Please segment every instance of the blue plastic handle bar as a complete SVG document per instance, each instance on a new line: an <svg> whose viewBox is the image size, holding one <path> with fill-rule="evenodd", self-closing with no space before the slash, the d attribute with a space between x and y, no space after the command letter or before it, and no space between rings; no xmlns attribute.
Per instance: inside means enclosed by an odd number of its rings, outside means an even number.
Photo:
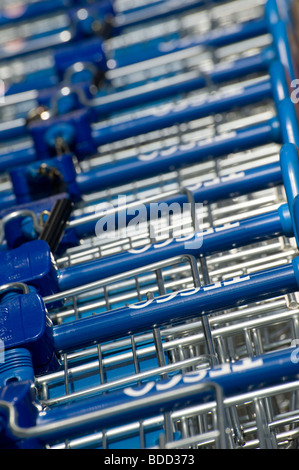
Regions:
<svg viewBox="0 0 299 470"><path fill-rule="evenodd" d="M186 164L201 160L212 154L218 155L228 153L234 149L242 149L275 141L280 141L280 126L276 118L267 123L254 126L206 141L198 142L193 148L185 150L181 148L172 152L161 152L157 155L141 156L116 166L101 167L100 171L96 169L82 174L78 179L78 183L85 192L85 183L90 189L93 180L95 187L101 187L101 178L109 185L117 183L119 178L116 173L120 172L120 177L126 178L130 175L131 181L135 176L142 177L144 170L146 175L165 171L171 166L175 167L179 164ZM276 94L270 80L264 80L257 84L241 87L234 95L222 93L209 98L199 104L189 104L184 109L175 108L161 115L152 115L124 123L101 128L95 126L92 130L92 139L94 144L98 146L127 137L133 136L143 132L148 132L172 125L207 116L213 113L225 112L236 106L241 107L272 97ZM34 160L34 150L30 145L14 152L9 150L0 154L0 171L6 171L13 165L14 167Z"/></svg>
<svg viewBox="0 0 299 470"><path fill-rule="evenodd" d="M195 187L185 188L190 192L195 203L209 203L261 190L281 184L283 181L279 162L234 174L218 179L210 180ZM262 236L266 239L275 236L280 233L291 238L294 234L290 213L287 206L283 205L276 214L262 217L263 229ZM74 218L71 229L79 239L95 234L97 222L100 218L100 213L95 221L93 213L82 217ZM229 233L234 237L243 229L240 227L234 232L234 224L229 232L225 230L227 236L224 240L220 231L212 236L205 234L203 249L212 250L229 249L231 241L236 238L229 239ZM117 206L113 215L115 229L118 230L121 217L121 222L128 226L136 216L138 209L138 203L133 211L127 210L120 215ZM259 235L258 227L254 232L255 223L260 220L252 218L241 223L242 228L251 227L251 230L245 232L245 238L239 240L240 246L250 243ZM116 263L117 259L112 258L108 263L101 261L99 265L106 269L100 269L100 273L105 272L105 275L111 275L120 272L120 266ZM170 205L177 204L182 208L189 200L187 195L183 190L182 193L164 199L162 203ZM2 209L14 207L17 203L13 193L7 191L0 194L0 206ZM152 259L150 252L143 255L128 256L131 268L136 267L148 258L150 263ZM170 251L164 250L156 255L162 259L171 254L174 248L181 254L185 253L183 245L174 243L175 246L169 247ZM151 211L151 204L145 204L146 219L150 221ZM125 260L126 256L121 256L120 261Z"/></svg>
<svg viewBox="0 0 299 470"><path fill-rule="evenodd" d="M130 54L120 54L118 50L110 52L109 59L115 60L115 66L119 68L166 55L184 50L192 47L203 46L208 46L219 47L231 44L248 39L260 36L269 32L268 24L265 18L261 18L227 27L221 27L216 30L207 32L199 36L194 36L187 41L183 39L179 39L170 43L165 41L158 44L153 43L151 47L147 47L145 51L134 51L134 55Z"/></svg>
<svg viewBox="0 0 299 470"><path fill-rule="evenodd" d="M164 0L151 4L142 5L133 9L125 10L118 13L116 10L116 26L117 30L130 26L146 22L163 18L172 14L177 14L183 11L187 11L193 8L197 8L205 5L205 0L187 0L183 3L176 0ZM69 8L79 6L88 6L88 0L42 0L31 3L21 2L15 6L2 7L0 10L0 27L11 25L25 20L29 20L38 17L60 12L65 11ZM211 0L215 3L222 0Z"/></svg>
<svg viewBox="0 0 299 470"><path fill-rule="evenodd" d="M216 36L215 32L211 33L207 33L191 43L187 44L183 41L176 43L166 50L160 49L155 46L147 47L146 50L152 52L143 52L138 54L138 51L124 56L120 51L110 51L107 55L107 60L112 59L115 63L115 67L118 68L165 55L167 55L193 47L199 46L214 47L219 47L223 45L227 45L263 34L267 31L265 20L257 20L237 27L229 28L220 28ZM40 83L41 72L38 76L29 77L25 80L10 86L7 91L8 95L19 93L33 89L50 88L58 83L57 71L53 67L52 69L44 70L45 82ZM3 59L7 60L7 53L3 52ZM40 40L37 44L41 45ZM1 52L0 54L0 62L1 60Z"/></svg>
<svg viewBox="0 0 299 470"><path fill-rule="evenodd" d="M185 0L183 3L179 0L161 0L156 2L153 4L148 4L119 13L116 12L115 24L116 28L125 28L134 26L137 24L139 25L149 21L156 21L174 15L191 10L195 8L199 8L206 5L206 0ZM210 4L223 2L223 0L211 0Z"/></svg>
<svg viewBox="0 0 299 470"><path fill-rule="evenodd" d="M186 190L190 191L193 199L195 203L210 203L231 198L258 191L279 185L283 183L280 165L280 163L272 163L255 168L235 173L230 174L226 176L209 180L194 186L186 187ZM88 220L88 216L93 216L94 212L82 217L74 218L75 223L73 227L79 237L90 235L95 233L95 228L96 222L93 220ZM172 197L166 197L162 201L170 206L174 203L179 204L181 207L188 202L188 198L183 188L180 193ZM0 208L6 208L9 203L14 200L14 196L8 192L0 193ZM119 226L118 219L118 209L115 205L115 227L117 230ZM126 225L137 215L126 213ZM148 221L150 214L150 204L145 203L145 208ZM136 207L138 207L137 200Z"/></svg>
<svg viewBox="0 0 299 470"><path fill-rule="evenodd" d="M60 10L65 9L71 5L71 1L67 0L49 0L47 1L39 1L32 3L21 3L15 6L13 5L9 5L0 9L0 27L6 26L15 23L33 18L37 16L46 15Z"/></svg>
<svg viewBox="0 0 299 470"><path fill-rule="evenodd" d="M20 22L38 17L60 12L72 7L77 6L86 6L88 5L87 1L83 0L76 1L70 0L44 0L28 3L24 0L23 2L20 2L16 5L9 5L0 9L0 27L8 26Z"/></svg>
<svg viewBox="0 0 299 470"><path fill-rule="evenodd" d="M83 21L78 20L78 26L74 20L75 15L80 8L79 5L77 8L68 10L69 19L68 20L68 27L61 27L54 30L46 31L43 33L35 36L33 27L33 36L26 38L22 38L12 47L6 44L0 47L0 62L14 60L18 58L23 59L30 54L44 51L48 51L52 55L55 49L59 50L67 44L73 43L74 47L74 54L76 54L76 44L77 44L87 37L96 37L92 32L90 25L86 28L80 26ZM95 4L86 8L87 14L92 14L94 8L95 8L96 14L103 18L107 15L113 15L114 12L112 4L110 0L98 0Z"/></svg>
<svg viewBox="0 0 299 470"><path fill-rule="evenodd" d="M102 118L122 109L129 109L136 106L140 106L164 99L204 88L209 83L219 84L229 80L237 79L249 74L265 71L269 68L271 62L276 57L272 48L266 48L262 53L236 60L231 63L218 66L210 72L203 74L199 71L197 71L170 78L159 80L153 84L141 86L123 92L109 93L101 97L93 99L89 105L96 117ZM25 119L17 119L0 125L0 137L2 141L9 140L25 136L28 132ZM50 102L55 96L56 88L49 92L49 96L46 101ZM39 104L41 95L36 92L36 106ZM16 89L14 84L11 89Z"/></svg>
<svg viewBox="0 0 299 470"><path fill-rule="evenodd" d="M237 79L246 75L266 71L275 56L273 49L269 47L260 53L249 57L238 59L230 63L216 65L214 69L203 74L199 71L192 72L171 78L162 79L150 85L138 86L127 91L107 94L102 97L96 98L92 101L91 106L98 116L105 116L123 109L128 109L135 106L140 106L149 102L153 102L183 93L185 93L206 87L208 83L220 84L226 81Z"/></svg>
<svg viewBox="0 0 299 470"><path fill-rule="evenodd" d="M285 159L280 163L274 163L212 180L187 188L174 196L165 198L162 203L170 205L176 204L183 208L189 201L187 191L191 194L194 203L209 203L257 191L283 183L281 164L290 167L291 163ZM197 251L203 254L209 254L252 243L256 240L269 239L281 235L289 237L294 237L294 222L288 207L285 203L278 210L264 215L243 220L231 226L220 227L212 234L208 231L203 234L204 244ZM127 253L96 262L95 265L90 266L91 271L97 279L104 273L109 276L122 272L123 267L128 265L132 269L142 266L142 263L149 264L153 260L160 261L165 258L186 253L183 241L173 241L171 245L163 248L158 245L145 253L137 251L134 256ZM95 235L97 223L106 213L99 214L96 219L93 212L82 217L74 218L71 230L75 232L78 239ZM117 231L122 223L129 226L140 208L136 200L134 210L115 206L115 210L111 215L114 227ZM13 195L7 191L0 200L3 207L12 207L16 202ZM79 282L73 279L80 279L80 269L76 268L66 275L70 282ZM151 214L151 204L149 203L142 207L142 213L146 220L150 220ZM285 172L284 180L288 181L289 176L288 167ZM82 272L86 269L83 264ZM282 155L285 151L285 147L283 147Z"/></svg>
<svg viewBox="0 0 299 470"><path fill-rule="evenodd" d="M282 60L290 70L291 56L287 41L286 30L286 25L281 22L283 24L273 24L273 10L277 9L275 2L266 9L266 13L269 12L265 19L253 21L224 30L220 29L211 36L211 32L188 44L184 41L179 41L163 51L163 47L159 47L159 51L153 52L155 47L150 47L151 55L146 58L158 57L163 54L167 54L198 45L220 46L259 35L265 33L270 30L274 37L275 41L277 54L281 57L281 48L276 44L283 41L285 51L287 51L288 61ZM14 93L28 90L28 83L24 82L24 89L21 84L13 85L7 93ZM127 54L130 58L134 57L133 63L139 62L146 59L144 50L140 57L135 54ZM116 61L117 67L128 65L133 62L128 61L127 56L124 62L120 62L114 57ZM57 82L54 77L47 76L49 87ZM178 3L176 0L169 0L169 5L171 2ZM122 60L123 54L120 54L120 60ZM165 7L165 1L163 7Z"/></svg>
<svg viewBox="0 0 299 470"><path fill-rule="evenodd" d="M99 99L99 106L95 101L94 110L99 112L102 116L119 108L132 106L165 96L170 96L174 93L191 90L205 86L206 82L203 77L199 76L185 81L177 82L177 80L172 84L166 81L165 86L157 87L153 90L137 92L124 97L122 102L122 97L117 95L108 98L108 100ZM273 36L275 51L281 62L285 66L287 75L291 78L294 78L291 52L288 43L287 30L287 26L283 21L273 20L276 16L277 7L275 1L267 3L265 19L267 23L267 29L270 30ZM262 70L268 67L270 62L273 58L273 51L269 49L258 55L236 61L234 65L225 69L217 68L210 74L209 79L217 83L230 78L235 78L251 71L256 67L256 71ZM2 139L8 139L20 136L27 132L23 121L17 121L7 125L0 130ZM188 44L184 43L184 48L199 45L211 45L216 46L225 44L225 39L223 35L223 31L219 30L217 37L213 31L213 40L205 35L200 38L200 43L194 44ZM28 89L28 84L25 83L25 89L20 88L20 84L13 85L11 89L7 91L8 94L16 92L16 85L20 92ZM177 45L167 50L167 54L180 50L180 46ZM56 78L49 76L46 77L50 81L49 85L56 83ZM140 58L136 58L136 54L131 54L137 62L144 59L144 52ZM216 42L219 35L221 39L219 44ZM245 26L252 26L251 22ZM239 40L236 37L233 41ZM101 142L100 135L99 142Z"/></svg>
<svg viewBox="0 0 299 470"><path fill-rule="evenodd" d="M181 320L186 320L192 317L196 318L217 311L236 307L294 292L298 290L298 258L294 258L293 263L263 271L247 276L242 276L238 278L198 288L194 288L174 293L126 307L119 308L90 317L54 327L54 343L56 351L67 351L96 342L108 341L120 337L148 330L155 326L160 326ZM83 276L81 274L81 285Z"/></svg>
<svg viewBox="0 0 299 470"><path fill-rule="evenodd" d="M297 225L299 214L297 213L298 207L295 211L295 201L299 193L299 161L298 148L293 144L287 144L282 147L280 154L280 158L282 174L284 186L286 193L290 215L295 237L297 242L297 246L299 246L299 241L297 229Z"/></svg>
<svg viewBox="0 0 299 470"><path fill-rule="evenodd" d="M233 152L240 151L273 142L280 143L280 122L275 118L260 125L253 126L213 138L195 142L193 146L183 146L177 149L156 152L149 155L134 157L118 164L106 164L99 168L82 173L78 175L77 181L81 192L92 191L97 188L102 189L112 186L116 186L125 182L130 182L138 178L144 178L149 177L188 165L194 164L204 160L212 155L216 158Z"/></svg>
<svg viewBox="0 0 299 470"><path fill-rule="evenodd" d="M208 203L215 202L222 199L226 199L262 190L266 188L276 186L282 184L282 176L279 162L270 164L236 173L204 182L195 186L185 188L192 192L191 193L195 203ZM93 220L89 221L84 218L79 217L74 219L77 223L73 227L79 237L90 235L95 233L95 228L96 222ZM2 210L17 205L16 197L12 191L8 190L0 192L0 209ZM183 207L183 204L189 203L187 195L182 193L172 197L165 197L164 202L170 205L176 203ZM149 221L150 209L150 204L145 204L147 217ZM130 222L135 215L130 216L126 213L126 225ZM116 207L115 218L115 227L118 228L118 214ZM86 214L87 218L95 213Z"/></svg>
<svg viewBox="0 0 299 470"><path fill-rule="evenodd" d="M237 361L233 364L227 364L206 370L196 371L181 375L175 375L168 379L160 380L135 387L130 387L104 395L100 398L96 397L90 397L83 400L43 411L37 418L34 427L29 428L35 431L39 440L45 442L90 431L94 427L103 429L150 417L185 406L198 405L206 401L215 399L215 384L222 389L223 397L229 397L239 393L244 393L280 383L283 377L287 380L295 379L298 372L298 361L294 361L293 356L297 354L294 348L282 350L263 355L242 361ZM94 414L94 421L89 421L83 417L90 416L90 412ZM72 422L72 426L64 427L66 418ZM77 420L80 415L83 419ZM54 422L56 426L51 426Z"/></svg>

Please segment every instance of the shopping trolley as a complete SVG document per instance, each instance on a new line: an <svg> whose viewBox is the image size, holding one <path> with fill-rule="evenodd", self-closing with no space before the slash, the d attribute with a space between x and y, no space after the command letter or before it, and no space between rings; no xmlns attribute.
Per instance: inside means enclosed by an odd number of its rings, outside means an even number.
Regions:
<svg viewBox="0 0 299 470"><path fill-rule="evenodd" d="M112 183L107 178L88 190L91 181L76 199L70 185L46 200L39 199L42 192L29 190L12 195L19 204L4 215L1 285L1 338L4 343L4 360L1 365L1 438L3 447L102 448L246 448L297 447L297 368L298 308L296 292L298 288L297 231L298 185L297 122L288 87L295 75L288 57L277 55L269 60L270 81L259 75L249 82L249 89L231 86L228 95L236 100L225 106L219 98L213 110L209 108L196 124L188 128L190 116L172 133L141 134L139 127L130 138L128 131L111 142L101 142L100 156L80 160L81 168L75 179L77 184L85 169L101 161L103 173L105 160L115 176ZM134 232L127 237L104 243L93 236L100 213L92 213L107 198L112 199L129 190L129 207L145 202L145 229L138 237ZM159 201L190 202L189 227L182 229L174 215L161 232L148 233L148 204ZM141 162L162 161L153 172L140 170L132 179L117 177L118 166L123 173L125 159L137 153L142 156ZM268 2L267 7L272 13L273 38L282 41L283 23L275 2ZM213 137L215 121L210 120L212 111L219 117L218 126L230 135ZM192 133L206 132L202 144L193 146ZM171 160L177 151L190 166L181 167ZM198 224L197 201L205 202L202 225ZM189 134L187 141L179 140L181 148L173 148L173 142ZM198 152L199 160L187 159L191 152ZM110 207L111 213L121 215L121 209ZM118 160L111 163L111 153L119 154ZM163 156L170 161L163 168ZM236 141L242 131L241 145ZM242 102L243 90L249 91ZM16 168L15 178L22 176ZM199 234L203 245L198 248Z"/></svg>

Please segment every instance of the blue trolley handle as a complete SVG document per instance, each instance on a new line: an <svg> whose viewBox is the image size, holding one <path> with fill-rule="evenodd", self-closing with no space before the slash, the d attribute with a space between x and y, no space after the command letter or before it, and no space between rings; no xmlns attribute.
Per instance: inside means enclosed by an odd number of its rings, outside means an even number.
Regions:
<svg viewBox="0 0 299 470"><path fill-rule="evenodd" d="M78 176L78 183L81 187L83 192L113 185L121 184L122 181L131 181L137 177L149 176L175 168L200 161L211 155L217 156L237 150L241 150L275 141L281 142L281 125L276 117L268 122L246 128L188 145L129 159L123 163L102 166L98 169L83 173ZM233 95L225 93L196 104L189 104L185 107L171 109L158 115L151 115L121 124L117 124L107 127L92 126L90 134L83 138L91 142L89 146L93 149L98 146L144 132L148 132L180 122L180 123L206 116L212 113L229 111L234 106L242 106L268 98L274 97L279 111L279 104L280 96L276 97L275 86L282 86L285 98L289 94L278 63L277 67L273 68L272 83L268 80L264 80L259 83L242 87ZM63 137L63 129L71 127L66 116L56 124L51 125L52 120L39 123L30 127L35 145L23 145L20 150L3 152L0 156L0 170L4 171L14 166L18 166L28 162L36 160L38 155L40 159L49 157L49 147L52 143L50 138L55 130ZM6 135L11 135L11 129L3 130ZM288 138L287 134L283 133L283 137ZM290 102L289 109L294 105ZM285 114L282 109L282 118ZM67 142L70 146L73 142Z"/></svg>
<svg viewBox="0 0 299 470"><path fill-rule="evenodd" d="M288 204L284 204L274 211L258 216L217 227L205 232L196 232L188 241L188 237L176 238L162 242L148 245L140 249L132 250L60 270L59 281L61 290L73 289L81 284L83 275L86 283L90 283L107 276L112 276L122 273L125 266L129 271L146 265L167 259L186 255L205 256L254 243L255 242L269 239L280 236L295 237L298 245L299 211L298 199L299 189L299 165L298 148L292 143L283 145L280 156L281 174L287 196ZM79 237L88 229L91 233L93 228L98 235L103 224L103 221L107 222L107 217L103 216L103 219L99 216L99 227L94 221L80 227L77 220L74 227ZM115 212L111 217L115 217L113 227L118 227L119 218L123 217L120 206L120 213ZM151 206L145 208L148 220L151 216ZM125 211L125 215L127 224L133 221ZM198 198L198 194L194 199Z"/></svg>
<svg viewBox="0 0 299 470"><path fill-rule="evenodd" d="M142 5L136 8L123 11L117 14L115 26L118 32L125 27L143 23L157 19L161 19L171 14L175 14L205 5L205 0L187 0L183 3L176 0L162 0L152 4ZM25 0L22 5L21 1L17 6L9 6L0 8L0 27L18 23L25 20L33 19L37 17L61 12L73 7L87 7L89 3L85 0L42 0L27 4ZM221 0L213 0L215 3Z"/></svg>
<svg viewBox="0 0 299 470"><path fill-rule="evenodd" d="M299 272L299 259L295 257L291 264L271 269L202 287L189 289L149 300L125 307L116 309L87 318L54 327L54 339L56 351L68 351L95 342L102 342L125 336L130 333L134 334L139 332L146 331L154 326L160 326L182 320L199 317L218 311L236 307L294 292L298 290ZM74 293L74 288L60 294L45 298L45 302L50 303L59 298Z"/></svg>
<svg viewBox="0 0 299 470"><path fill-rule="evenodd" d="M141 93L137 93L123 94L98 99L90 103L94 112L102 116L110 112L123 108L146 102L166 96L170 96L174 93L197 89L205 86L207 80L218 83L241 76L252 71L264 70L268 68L276 55L285 68L286 73L288 77L295 78L292 63L292 55L290 49L286 30L287 26L282 20L273 22L273 15L276 19L277 6L275 0L267 5L265 19L267 23L267 29L271 31L273 38L273 48L267 48L262 53L255 56L238 60L230 67L216 67L207 77L199 75L182 82L176 80L173 84L167 82L161 87L157 86L154 90L141 89ZM151 116L121 125L103 129L95 132L95 139L98 145L136 135L140 132L148 132L164 126L168 126L173 122L181 122L182 117L185 122L192 118L192 106L178 114L168 113L161 117L157 116ZM9 123L9 128L0 130L2 138L7 139L25 134L27 130L24 122L16 121L13 125ZM225 43L224 37L217 43L214 32L212 38L202 37L198 44L189 45L189 47L208 46L216 47L221 46ZM234 42L241 39L228 36L227 41ZM175 48L171 53L178 52L179 48ZM219 31L219 37L223 36L223 32ZM250 23L244 27L253 27Z"/></svg>
<svg viewBox="0 0 299 470"><path fill-rule="evenodd" d="M128 387L121 391L112 393L99 400L95 398L88 399L83 403L73 404L50 410L43 415L37 423L37 427L54 421L58 424L62 417L78 416L79 413L83 415L89 410L117 409L122 410L121 415L112 413L108 419L109 426L122 423L142 418L154 416L162 411L170 411L174 408L195 404L201 404L205 401L214 399L218 401L218 397L230 397L238 393L256 390L266 386L282 383L283 378L295 379L299 373L298 362L293 360L297 349L291 348L285 350L260 356L242 361L237 361L233 364L227 364L206 370L196 371L181 375L175 375L167 380L160 380L137 387ZM106 423L102 422L100 427L104 428ZM219 386L221 393L216 393Z"/></svg>
<svg viewBox="0 0 299 470"><path fill-rule="evenodd" d="M12 405L10 387L4 388L0 397L0 410L7 437L11 440L30 439L38 447L53 440L79 435L85 432L90 432L93 428L103 429L154 416L183 407L202 404L215 399L217 408L217 428L220 433L220 448L226 448L224 421L221 413L224 399L242 393L263 390L267 387L281 384L283 380L297 379L298 373L297 349L290 348L284 350L219 366L206 370L195 371L181 375L177 374L170 378L147 383L138 387L130 387L98 397L92 397L55 408L46 409L39 413L29 404L25 405L25 400L18 405L18 414ZM14 401L18 397L26 396L31 385L29 381L14 385Z"/></svg>
<svg viewBox="0 0 299 470"><path fill-rule="evenodd" d="M61 269L59 273L59 286L62 291L78 287L82 284L82 279L87 284L112 276L118 275L126 271L130 271L169 259L191 255L197 257L206 256L263 241L284 235L290 237L294 236L292 228L292 224L287 205L283 205L276 211L211 229L206 232L196 232L194 236L169 239L163 242L149 244L142 248L124 252Z"/></svg>
<svg viewBox="0 0 299 470"><path fill-rule="evenodd" d="M247 22L237 27L220 28L218 35L210 33L206 33L201 39L196 39L192 45L219 45L230 44L236 41L260 35L267 31L267 22L263 19ZM5 47L0 50L0 61L11 59L17 57L23 57L31 53L48 49L63 44L63 40L58 36L54 38L45 37L43 41L28 40L24 42L20 48L12 52ZM85 29L84 26L77 31L72 32L70 28L67 42L75 40L80 37L80 30ZM168 54L168 51L163 52L159 46L156 51L153 47L149 58L160 56L164 54ZM117 65L126 65L138 62L143 59L137 54L135 58L131 58L131 60L127 58L125 62ZM104 7L104 13L108 11L112 14L112 3L108 0L102 0ZM181 50L190 46L183 43L185 41L178 41L178 44L173 47L173 50ZM139 20L143 23L145 16L135 15L134 19L131 23L137 25ZM87 27L88 35L93 33L88 24ZM152 8L151 13L155 16L155 8ZM92 5L85 8L93 10ZM119 20L117 29L120 30L120 22ZM123 17L123 26L125 26L124 21L125 14ZM153 19L154 17L149 16L148 19ZM111 5L108 10L107 5ZM168 0L169 3L174 0ZM100 1L99 6L102 6Z"/></svg>
<svg viewBox="0 0 299 470"><path fill-rule="evenodd" d="M242 77L253 72L265 71L269 69L270 62L274 60L275 56L273 49L270 46L260 53L250 57L242 58L228 64L217 66L211 72L203 73L199 71L194 71L182 75L160 80L153 86L152 84L140 86L129 90L108 94L101 97L88 100L85 96L85 92L86 84L82 85L83 91L79 94L84 96L83 101L79 95L80 104L85 105L92 110L93 115L98 118L102 118L116 112L120 109L124 109L128 110L137 105L141 105L203 88L210 82L220 84L230 80ZM3 140L18 137L25 136L28 132L25 120L16 119L0 127L0 135ZM45 91L34 91L28 94L28 100L34 99L37 106L45 106L52 110L53 106L53 102L57 101L57 97L59 93L56 88ZM70 84L68 87L72 93L74 87ZM7 100L10 93L10 88L6 93ZM16 94L13 99L18 101L18 95ZM12 90L19 86L14 84ZM20 101L24 95L20 94Z"/></svg>
<svg viewBox="0 0 299 470"><path fill-rule="evenodd" d="M13 49L5 45L0 47L0 62L7 61L18 58L23 58L30 54L45 51L50 51L51 54L54 50L59 50L67 44L73 44L73 53L76 54L76 46L79 42L79 40L90 37L96 37L93 31L91 24L87 24L86 20L78 17L77 12L81 9L78 7L68 12L70 26L62 31L58 33L51 31L38 39L34 38L24 39L17 43ZM110 0L102 0L93 5L86 7L86 13L91 23L97 18L101 19L103 21L114 13ZM105 28L103 28L104 33Z"/></svg>
<svg viewBox="0 0 299 470"><path fill-rule="evenodd" d="M176 319L208 314L214 311L228 308L292 292L298 290L299 272L298 258L295 258L291 264L270 270L224 282L176 293L127 307L102 314L97 318L83 320L78 323L81 339L84 343L84 332L90 342L90 334L100 335L97 340L105 340L109 334L108 323L112 327L113 335L126 335L128 331L135 332L147 329L154 325L161 325ZM290 211L288 227L294 225L295 235L298 227L298 172L298 150L293 144L287 144L281 151L281 159L282 173L285 184ZM262 220L264 216L256 218L257 224L255 233L262 232L263 225ZM277 214L267 215L267 227L270 221L278 222ZM66 268L62 273L60 280L62 287L64 274L70 274L77 267L72 267L68 273ZM68 330L67 324L56 331L55 329L59 345L59 337L64 328ZM97 263L89 263L89 266L90 274ZM70 335L63 333L61 337L67 340ZM167 243L162 249L168 249L171 245ZM97 324L101 325L96 332ZM65 288L74 286L68 286L66 281ZM233 240L237 242L234 234ZM107 324L105 328L105 316Z"/></svg>

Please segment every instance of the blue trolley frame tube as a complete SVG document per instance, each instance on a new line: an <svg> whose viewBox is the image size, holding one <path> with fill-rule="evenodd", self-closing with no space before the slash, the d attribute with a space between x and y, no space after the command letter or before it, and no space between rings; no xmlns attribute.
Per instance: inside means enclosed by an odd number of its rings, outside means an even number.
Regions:
<svg viewBox="0 0 299 470"><path fill-rule="evenodd" d="M222 310L294 292L298 290L298 258L295 258L291 264L230 280L199 288L190 289L114 310L66 324L54 327L54 343L57 351L68 351L95 342L100 342L148 330L155 326L160 326L181 320L210 314L215 311Z"/></svg>

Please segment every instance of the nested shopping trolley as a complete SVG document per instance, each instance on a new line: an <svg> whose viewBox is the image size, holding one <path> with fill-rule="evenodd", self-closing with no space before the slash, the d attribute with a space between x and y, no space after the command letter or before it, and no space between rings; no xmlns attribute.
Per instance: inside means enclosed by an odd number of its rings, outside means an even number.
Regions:
<svg viewBox="0 0 299 470"><path fill-rule="evenodd" d="M297 448L298 432L298 230L298 143L296 60L296 3L272 1L247 4L241 0L230 2L188 2L188 11L173 2L117 2L109 13L110 27L121 14L129 18L126 27L111 29L109 40L89 21L79 24L89 37L70 36L67 45L45 43L35 42L39 55L52 62L39 70L45 86L31 73L33 42L17 58L22 75L17 88L9 92L2 106L1 193L1 295L0 316L1 346L0 383L1 448L193 449L216 448ZM40 2L32 2L28 29L41 18ZM90 52L88 65L79 53L70 64L69 47ZM16 57L3 55L2 62L9 75ZM66 14L62 7L51 1L52 14ZM81 21L91 17L80 1ZM159 206L159 216L153 219L151 208ZM18 26L25 19L14 19Z"/></svg>

